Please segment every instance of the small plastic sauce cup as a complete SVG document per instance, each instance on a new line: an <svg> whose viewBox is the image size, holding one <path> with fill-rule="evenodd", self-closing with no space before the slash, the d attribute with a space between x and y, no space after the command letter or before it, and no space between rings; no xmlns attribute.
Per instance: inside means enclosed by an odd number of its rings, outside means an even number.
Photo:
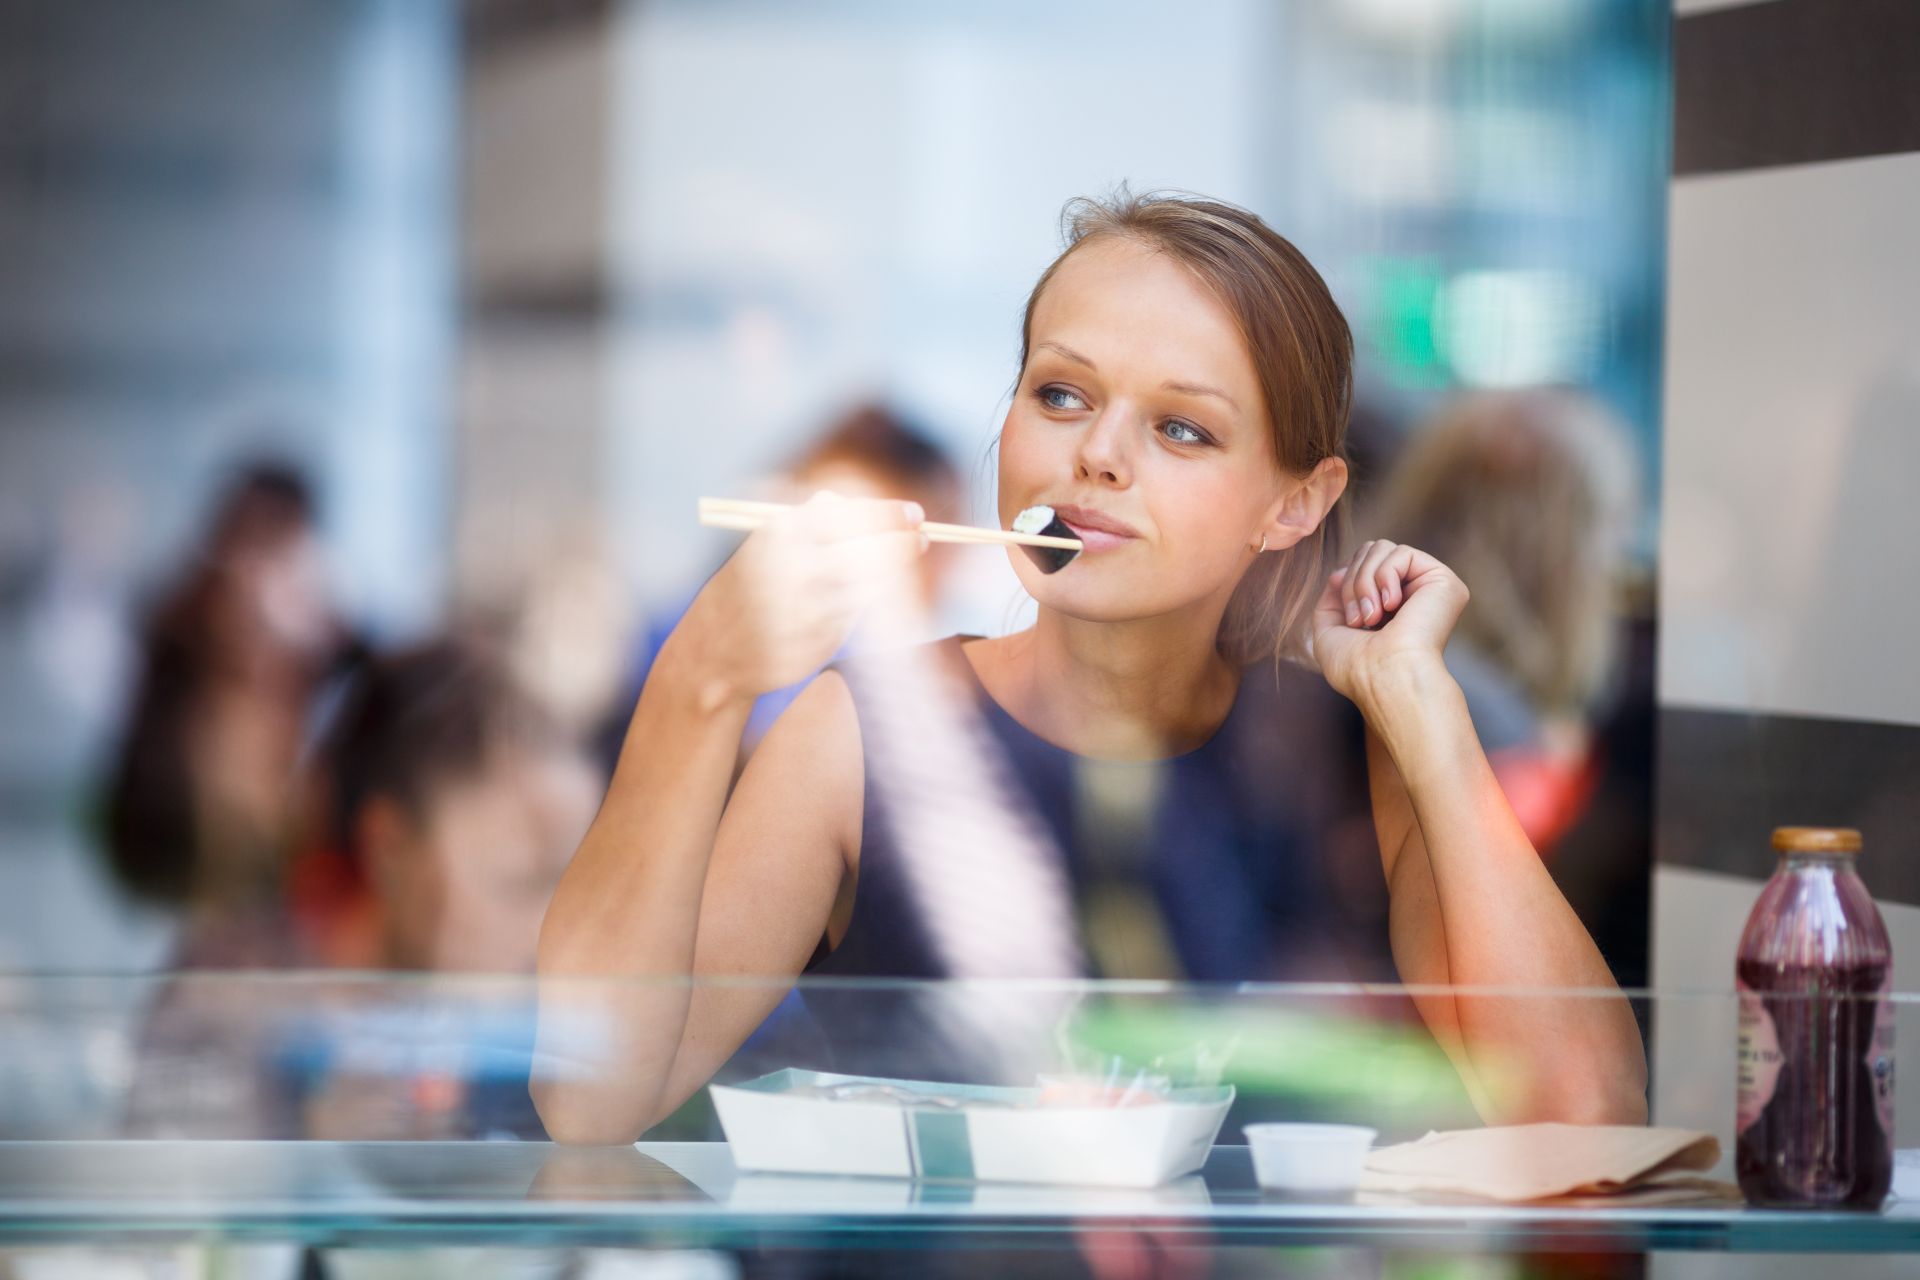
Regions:
<svg viewBox="0 0 1920 1280"><path fill-rule="evenodd" d="M1262 1188L1298 1195L1350 1194L1356 1189L1377 1131L1363 1126L1298 1123L1258 1123L1243 1128L1251 1151L1256 1178Z"/></svg>

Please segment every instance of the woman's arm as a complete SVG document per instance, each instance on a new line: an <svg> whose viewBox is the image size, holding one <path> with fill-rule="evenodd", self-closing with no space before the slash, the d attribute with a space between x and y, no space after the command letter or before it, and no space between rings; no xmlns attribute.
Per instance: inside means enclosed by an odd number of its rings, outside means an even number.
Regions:
<svg viewBox="0 0 1920 1280"><path fill-rule="evenodd" d="M819 939L844 873L860 799L858 731L846 686L834 675L817 680L776 725L728 801L728 786L747 712L758 693L799 679L832 655L861 607L893 584L923 547L915 513L896 503L835 502L812 502L793 517L756 535L707 586L662 650L640 697L609 792L548 907L539 945L539 1070L531 1091L551 1137L564 1142L630 1142L703 1082L779 1001L782 985L691 992L690 976L794 977Z"/></svg>
<svg viewBox="0 0 1920 1280"><path fill-rule="evenodd" d="M1465 588L1443 565L1418 551L1390 543L1369 543L1332 582L1315 621L1315 653L1330 681L1357 704L1368 722L1368 761L1375 822L1389 888L1391 945L1402 979L1412 985L1570 989L1569 995L1477 996L1447 992L1416 996L1421 1013L1461 1070L1485 1119L1639 1123L1646 1121L1644 1052L1635 1020L1596 947L1556 886L1506 801L1473 729L1463 696L1439 657L1446 638L1467 598Z"/></svg>
<svg viewBox="0 0 1920 1280"><path fill-rule="evenodd" d="M1397 968L1408 984L1572 989L1615 992L1612 974L1513 815L1478 743L1457 684L1437 664L1435 669L1409 668L1381 681L1365 697L1370 785L1390 897L1390 935ZM1485 1118L1507 1122L1645 1123L1646 1067L1638 1029L1626 1000L1589 995L1483 996L1440 995L1415 997L1423 1015L1464 1069Z"/></svg>

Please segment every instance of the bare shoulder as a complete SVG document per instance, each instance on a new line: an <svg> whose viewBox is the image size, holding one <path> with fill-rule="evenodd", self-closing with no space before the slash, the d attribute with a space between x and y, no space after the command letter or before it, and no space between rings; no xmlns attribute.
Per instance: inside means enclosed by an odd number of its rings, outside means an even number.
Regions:
<svg viewBox="0 0 1920 1280"><path fill-rule="evenodd" d="M998 636L973 636L962 638L957 650L972 666L977 673L991 672L997 674L1008 665L1019 661L1031 652L1030 630Z"/></svg>
<svg viewBox="0 0 1920 1280"><path fill-rule="evenodd" d="M776 721L749 761L728 810L742 809L741 818L765 818L830 838L837 854L851 863L857 857L864 792L864 772L859 721L851 689L838 671L828 670L815 677Z"/></svg>

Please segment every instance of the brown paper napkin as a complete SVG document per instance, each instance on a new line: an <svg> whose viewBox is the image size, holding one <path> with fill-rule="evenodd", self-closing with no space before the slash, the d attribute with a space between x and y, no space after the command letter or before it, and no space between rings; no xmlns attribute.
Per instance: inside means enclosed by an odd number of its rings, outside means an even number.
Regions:
<svg viewBox="0 0 1920 1280"><path fill-rule="evenodd" d="M1711 1168L1720 1158L1720 1144L1708 1133L1683 1129L1630 1126L1585 1126L1545 1123L1426 1134L1421 1140L1372 1151L1359 1188L1364 1192L1464 1195L1504 1201L1527 1201L1572 1196L1610 1195L1684 1186L1697 1193L1702 1180L1688 1176Z"/></svg>

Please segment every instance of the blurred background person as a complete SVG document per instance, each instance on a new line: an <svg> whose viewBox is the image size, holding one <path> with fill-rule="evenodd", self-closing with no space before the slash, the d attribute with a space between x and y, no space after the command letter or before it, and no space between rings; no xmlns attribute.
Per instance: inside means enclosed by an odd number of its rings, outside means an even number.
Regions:
<svg viewBox="0 0 1920 1280"><path fill-rule="evenodd" d="M1464 396L1450 403L1414 435L1387 478L1368 522L1380 536L1421 545L1456 569L1473 594L1445 655L1467 698L1475 727L1511 802L1537 848L1546 853L1579 815L1593 780L1594 727L1618 689L1619 615L1628 544L1637 514L1636 467L1623 427L1592 399L1572 392L1544 389Z"/></svg>
<svg viewBox="0 0 1920 1280"><path fill-rule="evenodd" d="M315 530L314 502L303 476L285 465L263 462L239 470L215 504L203 538L152 608L142 633L140 675L104 798L105 854L117 881L133 895L174 908L190 919L242 920L267 911L278 899L288 855L302 820L296 769L315 695L329 675L350 659L358 647L331 602Z"/></svg>
<svg viewBox="0 0 1920 1280"><path fill-rule="evenodd" d="M474 976L530 973L538 929L549 896L597 804L602 781L579 746L526 694L495 647L472 638L442 638L372 660L347 688L319 756L317 789L326 796L328 837L295 860L279 929L230 938L210 926L186 939L178 967L200 969L208 958L250 968L288 967ZM541 1133L526 1096L526 1057L532 1036L518 983L409 986L348 981L291 987L277 980L196 980L190 973L169 986L146 1024L127 1127L137 1135L380 1138Z"/></svg>
<svg viewBox="0 0 1920 1280"><path fill-rule="evenodd" d="M363 967L446 972L529 972L545 903L596 806L603 781L573 737L521 687L505 658L481 640L449 637L385 656L372 663L347 692L323 750L320 785L328 795L330 841L298 860L291 907L328 959Z"/></svg>

